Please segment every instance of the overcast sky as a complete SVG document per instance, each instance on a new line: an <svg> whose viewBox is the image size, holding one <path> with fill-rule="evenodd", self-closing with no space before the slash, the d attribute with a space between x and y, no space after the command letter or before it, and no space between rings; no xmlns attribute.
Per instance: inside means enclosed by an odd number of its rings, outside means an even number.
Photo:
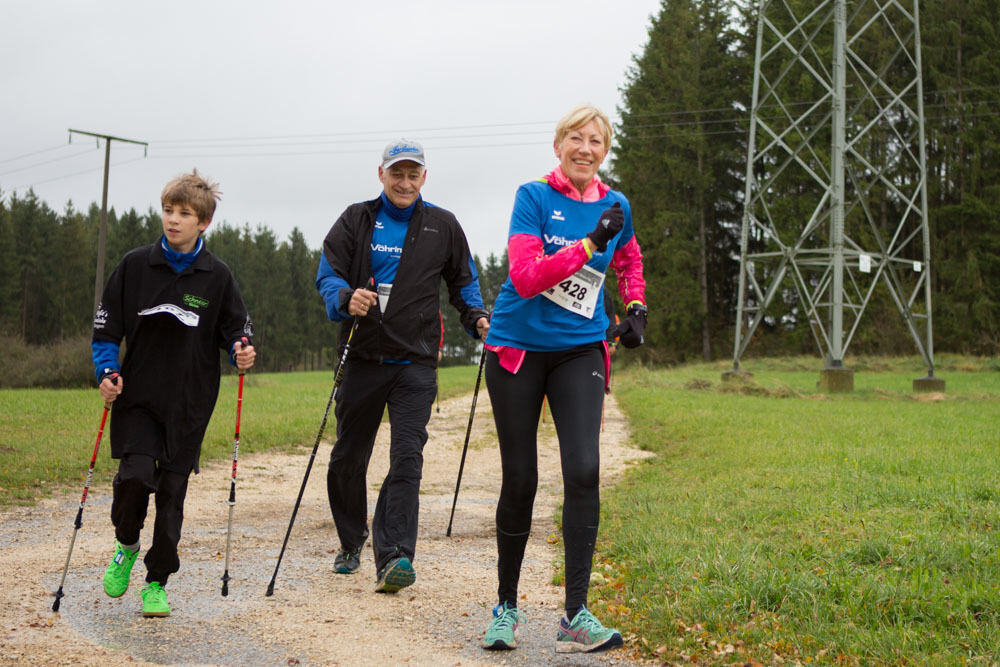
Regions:
<svg viewBox="0 0 1000 667"><path fill-rule="evenodd" d="M75 134L70 145L68 128L148 142L147 157L140 146L112 141L109 205L117 210L158 208L160 189L171 177L195 167L221 184L223 197L214 219L236 226L266 224L283 241L294 226L302 230L310 247L317 248L334 220L348 204L378 195L377 167L383 145L402 135L423 142L429 164L423 198L455 212L479 256L503 252L515 187L548 172L556 163L551 142L555 121L578 102L593 102L615 120L627 70L643 49L659 0L512 0L489 2L476 0L344 2L174 0L170 2L82 2L66 0L6 0L0 51L0 192L25 194L29 188L60 213L70 199L78 209L101 200L104 142Z"/></svg>

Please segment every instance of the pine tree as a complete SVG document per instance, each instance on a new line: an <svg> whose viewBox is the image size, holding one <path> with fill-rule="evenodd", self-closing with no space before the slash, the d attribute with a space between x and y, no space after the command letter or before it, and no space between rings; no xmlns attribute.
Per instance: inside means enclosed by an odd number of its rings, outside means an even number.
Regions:
<svg viewBox="0 0 1000 667"><path fill-rule="evenodd" d="M650 311L646 353L668 362L699 356L707 359L722 349L729 336L736 270L732 262L739 219L739 175L743 131L736 108L750 96L745 68L737 54L737 35L730 24L734 6L727 0L665 0L649 31L649 41L628 75L612 171L614 180L630 199L637 236L643 251Z"/></svg>

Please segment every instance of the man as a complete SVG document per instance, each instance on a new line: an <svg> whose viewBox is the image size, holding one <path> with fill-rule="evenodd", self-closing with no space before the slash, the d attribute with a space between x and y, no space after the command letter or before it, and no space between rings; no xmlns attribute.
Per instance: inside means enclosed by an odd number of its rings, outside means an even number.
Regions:
<svg viewBox="0 0 1000 667"><path fill-rule="evenodd" d="M360 568L360 553L369 534L367 519L366 472L383 412L388 407L391 434L389 470L381 487L370 527L377 575L376 592L394 592L415 582L413 563L417 533L419 489L427 424L436 392L436 369L440 333L439 290L442 278L447 284L451 304L458 310L463 328L483 340L490 327L480 293L477 274L464 233L453 213L424 201L419 194L427 176L424 150L418 142L402 139L385 147L377 173L384 189L379 197L347 207L325 238L316 282L332 321L341 322L340 345L345 345L357 321L336 400L337 439L332 449L327 478L328 497L341 546L333 563L336 574L352 574Z"/></svg>

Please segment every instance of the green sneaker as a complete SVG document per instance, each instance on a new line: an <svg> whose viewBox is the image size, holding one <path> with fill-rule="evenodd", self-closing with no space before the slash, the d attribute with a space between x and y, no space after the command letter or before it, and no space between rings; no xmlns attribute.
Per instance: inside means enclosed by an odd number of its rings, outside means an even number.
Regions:
<svg viewBox="0 0 1000 667"><path fill-rule="evenodd" d="M571 623L564 616L561 620L557 634L556 653L589 652L601 651L622 646L623 642L621 634L617 630L604 627L585 607L581 607Z"/></svg>
<svg viewBox="0 0 1000 667"><path fill-rule="evenodd" d="M142 613L143 617L165 617L170 615L170 609L167 600L166 592L158 582L150 582L140 593L143 602Z"/></svg>
<svg viewBox="0 0 1000 667"><path fill-rule="evenodd" d="M393 593L414 583L416 576L415 572L408 558L404 557L399 557L391 560L385 566L378 574L375 591L380 592Z"/></svg>
<svg viewBox="0 0 1000 667"><path fill-rule="evenodd" d="M138 550L134 551L125 548L119 541L115 540L115 552L104 573L104 591L108 596L116 598L122 596L129 587L131 571L138 554Z"/></svg>
<svg viewBox="0 0 1000 667"><path fill-rule="evenodd" d="M508 606L506 602L493 608L493 619L483 638L482 647L488 650L510 650L516 648L517 644L518 627L525 619L523 614L516 608Z"/></svg>

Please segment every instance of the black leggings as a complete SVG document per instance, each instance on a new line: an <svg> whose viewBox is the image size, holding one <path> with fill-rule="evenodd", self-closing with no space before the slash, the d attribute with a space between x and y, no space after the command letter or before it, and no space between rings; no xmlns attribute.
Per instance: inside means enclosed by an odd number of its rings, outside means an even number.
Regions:
<svg viewBox="0 0 1000 667"><path fill-rule="evenodd" d="M498 554L499 601L516 607L519 575L531 524L533 504L538 481L537 428L543 400L546 395L558 436L564 491L562 520L566 574L566 610L573 611L586 603L591 567L599 520L599 438L605 379L604 361L600 342L557 352L528 352L516 375L502 368L495 352L488 353L485 368L486 380L497 428L502 465L502 486L496 514Z"/></svg>

